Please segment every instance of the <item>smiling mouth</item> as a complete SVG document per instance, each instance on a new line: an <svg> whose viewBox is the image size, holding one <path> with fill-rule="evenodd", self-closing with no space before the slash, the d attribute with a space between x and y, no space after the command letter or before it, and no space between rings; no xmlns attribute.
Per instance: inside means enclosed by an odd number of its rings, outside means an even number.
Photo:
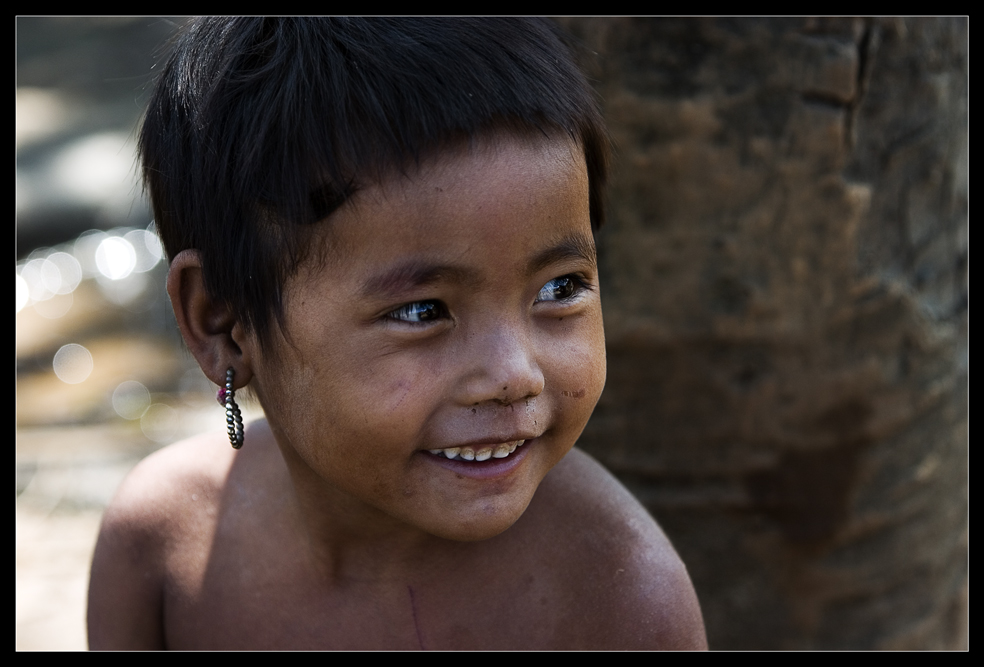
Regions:
<svg viewBox="0 0 984 667"><path fill-rule="evenodd" d="M527 441L524 440L515 441L493 445L467 446L428 450L431 454L452 460L463 461L484 461L494 458L506 458Z"/></svg>

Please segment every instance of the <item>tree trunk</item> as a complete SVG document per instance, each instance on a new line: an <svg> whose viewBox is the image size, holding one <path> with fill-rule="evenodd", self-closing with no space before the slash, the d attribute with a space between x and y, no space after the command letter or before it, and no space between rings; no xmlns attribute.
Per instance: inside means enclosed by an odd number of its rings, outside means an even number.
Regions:
<svg viewBox="0 0 984 667"><path fill-rule="evenodd" d="M609 365L608 386L580 444L622 478L661 522L689 567L702 603L712 649L959 648L967 643L967 140L968 24L966 19L791 19L568 19L560 22L587 46L586 68L596 83L617 147L616 173L600 250Z"/></svg>

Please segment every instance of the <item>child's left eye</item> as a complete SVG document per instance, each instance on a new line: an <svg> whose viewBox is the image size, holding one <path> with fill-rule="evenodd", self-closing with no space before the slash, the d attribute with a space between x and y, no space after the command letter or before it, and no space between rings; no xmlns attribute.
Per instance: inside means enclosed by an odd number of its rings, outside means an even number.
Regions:
<svg viewBox="0 0 984 667"><path fill-rule="evenodd" d="M570 299L583 289L585 284L574 275L569 275L556 278L546 283L540 290L536 299L537 302L548 301L560 301Z"/></svg>

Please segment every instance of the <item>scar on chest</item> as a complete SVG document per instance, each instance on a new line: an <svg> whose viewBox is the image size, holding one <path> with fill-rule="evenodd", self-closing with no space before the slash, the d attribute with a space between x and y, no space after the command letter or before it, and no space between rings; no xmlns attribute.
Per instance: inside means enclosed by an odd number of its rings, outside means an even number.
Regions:
<svg viewBox="0 0 984 667"><path fill-rule="evenodd" d="M562 395L574 398L581 398L585 396L586 390L583 388L577 391L562 391Z"/></svg>

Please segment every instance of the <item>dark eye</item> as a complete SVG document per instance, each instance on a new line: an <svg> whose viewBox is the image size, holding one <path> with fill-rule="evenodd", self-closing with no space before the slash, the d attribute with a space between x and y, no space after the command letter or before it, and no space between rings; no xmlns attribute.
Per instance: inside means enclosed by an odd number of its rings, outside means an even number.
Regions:
<svg viewBox="0 0 984 667"><path fill-rule="evenodd" d="M442 304L436 301L422 301L408 304L389 313L388 317L396 320L415 323L436 320L443 316L444 312Z"/></svg>
<svg viewBox="0 0 984 667"><path fill-rule="evenodd" d="M568 299L575 295L579 290L581 286L580 282L573 276L563 276L552 280L546 283L540 290L536 299L537 302L548 301L558 301Z"/></svg>

